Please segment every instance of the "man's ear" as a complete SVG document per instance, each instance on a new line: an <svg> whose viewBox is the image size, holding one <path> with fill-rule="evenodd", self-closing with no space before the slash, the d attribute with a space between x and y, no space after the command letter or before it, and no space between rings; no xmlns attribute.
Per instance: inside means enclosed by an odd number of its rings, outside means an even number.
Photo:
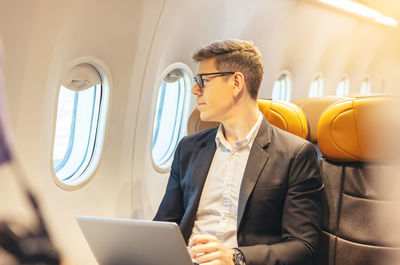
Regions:
<svg viewBox="0 0 400 265"><path fill-rule="evenodd" d="M244 75L240 72L235 72L235 74L233 76L234 80L233 97L236 98L244 93L244 92L246 88L245 84L245 80Z"/></svg>

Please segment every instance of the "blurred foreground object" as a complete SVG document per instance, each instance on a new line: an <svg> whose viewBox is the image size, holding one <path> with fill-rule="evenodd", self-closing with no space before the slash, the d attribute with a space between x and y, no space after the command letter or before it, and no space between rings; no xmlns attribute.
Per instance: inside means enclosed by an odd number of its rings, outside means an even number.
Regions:
<svg viewBox="0 0 400 265"><path fill-rule="evenodd" d="M4 90L3 86L4 82L3 73L3 61L1 41L0 42L0 167L6 163L10 164L14 175L20 187L27 198L34 212L37 219L37 227L32 231L28 231L20 235L14 232L12 227L19 224L13 224L0 220L0 249L9 253L10 255L4 259L0 257L1 265L5 264L2 262L12 262L8 264L26 264L32 265L36 264L55 265L60 264L59 256L52 244L50 239L37 202L33 195L29 190L25 183L25 178L21 168L18 164L16 157L12 150L10 142L10 137L6 114L5 113ZM14 256L14 261L10 256Z"/></svg>

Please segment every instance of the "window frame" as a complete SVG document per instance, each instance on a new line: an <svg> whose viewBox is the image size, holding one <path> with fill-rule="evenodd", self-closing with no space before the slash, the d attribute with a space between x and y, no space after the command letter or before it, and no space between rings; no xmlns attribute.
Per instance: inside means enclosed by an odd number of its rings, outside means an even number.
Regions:
<svg viewBox="0 0 400 265"><path fill-rule="evenodd" d="M72 61L68 64L64 71L61 72L59 81L57 82L56 91L54 98L54 116L52 126L52 133L50 151L50 163L49 163L51 175L53 180L57 186L64 190L71 191L79 189L87 185L94 177L102 161L104 145L106 144L106 137L110 113L111 92L112 86L109 69L103 61L93 56L83 56ZM94 67L99 74L102 81L100 85L102 92L101 98L99 104L100 104L95 144L94 143L92 157L86 168L78 177L74 176L64 181L58 177L54 169L54 164L53 160L58 107L59 101L59 95L62 84L62 79L66 76L69 71L80 64L88 64Z"/></svg>
<svg viewBox="0 0 400 265"><path fill-rule="evenodd" d="M361 84L360 89L359 91L360 95L367 95L372 93L371 84L371 79L369 75L368 75L364 77ZM368 85L368 89L367 93L363 93L362 88L363 90L364 83L367 83Z"/></svg>
<svg viewBox="0 0 400 265"><path fill-rule="evenodd" d="M151 116L150 121L151 131L150 144L148 144L150 151L150 159L153 167L157 172L162 173L166 173L170 171L171 166L174 154L181 138L187 135L187 122L189 117L191 113L191 107L193 104L193 95L191 94L191 90L193 86L193 73L190 67L183 63L179 62L175 62L166 67L159 76L156 81L153 96ZM161 87L164 79L167 75L167 74L176 69L178 69L187 73L187 78L184 80L188 82L189 86L185 92L187 97L182 108L182 119L180 127L180 132L178 132L178 138L173 141L176 142L174 149L171 154L170 157L165 160L164 164L167 164L167 166L158 165L154 160L153 153L153 139L155 127L155 122L157 118L157 110L159 98L158 98Z"/></svg>
<svg viewBox="0 0 400 265"><path fill-rule="evenodd" d="M271 99L275 100L279 100L283 101L290 102L292 91L292 85L293 81L292 74L287 70L283 70L278 76L275 80L273 84L271 96ZM287 77L288 83L289 84L286 91L284 99L280 99L282 98L276 99L274 97L274 90L277 82L281 82L285 80ZM282 93L280 90L279 92L280 96ZM282 77L286 77L286 78L282 78Z"/></svg>
<svg viewBox="0 0 400 265"><path fill-rule="evenodd" d="M322 73L321 72L317 72L312 79L309 89L308 96L309 98L314 97L319 97L324 96L324 77ZM320 82L321 86L321 89L317 91L316 95L311 95L311 90L314 83L315 82Z"/></svg>
<svg viewBox="0 0 400 265"><path fill-rule="evenodd" d="M350 83L349 76L347 75L343 75L341 79L338 82L336 88L336 93L335 93L337 97L347 97L350 93ZM345 83L346 86L344 88L344 93L342 95L338 95L339 84L343 81L347 81Z"/></svg>

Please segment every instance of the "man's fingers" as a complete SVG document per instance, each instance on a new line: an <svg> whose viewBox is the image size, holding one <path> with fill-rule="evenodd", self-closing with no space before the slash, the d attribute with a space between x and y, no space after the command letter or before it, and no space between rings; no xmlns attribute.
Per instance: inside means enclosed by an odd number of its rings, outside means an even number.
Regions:
<svg viewBox="0 0 400 265"><path fill-rule="evenodd" d="M189 242L189 247L191 247L198 244L205 244L211 241L217 242L218 240L215 236L209 235L196 235L192 237Z"/></svg>
<svg viewBox="0 0 400 265"><path fill-rule="evenodd" d="M205 253L205 254L214 252L219 250L219 244L215 242L211 242L206 244L201 244L193 246L190 250L191 256L195 258L197 254Z"/></svg>
<svg viewBox="0 0 400 265"><path fill-rule="evenodd" d="M195 258L196 262L200 264L204 264L205 263L217 261L221 259L220 251L214 251L216 252L207 253L199 256Z"/></svg>
<svg viewBox="0 0 400 265"><path fill-rule="evenodd" d="M196 235L191 238L189 244L189 251L191 258L195 260L197 264L206 265L212 265L233 264L233 259L232 261L233 253L228 252L228 249L224 248L219 240L215 236L207 235Z"/></svg>

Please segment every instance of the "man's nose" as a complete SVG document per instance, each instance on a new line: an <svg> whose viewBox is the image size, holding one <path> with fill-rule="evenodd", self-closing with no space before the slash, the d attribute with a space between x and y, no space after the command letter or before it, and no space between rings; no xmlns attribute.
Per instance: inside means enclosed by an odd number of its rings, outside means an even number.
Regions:
<svg viewBox="0 0 400 265"><path fill-rule="evenodd" d="M195 84L192 88L191 93L195 95L200 95L202 94L202 90L196 82Z"/></svg>

